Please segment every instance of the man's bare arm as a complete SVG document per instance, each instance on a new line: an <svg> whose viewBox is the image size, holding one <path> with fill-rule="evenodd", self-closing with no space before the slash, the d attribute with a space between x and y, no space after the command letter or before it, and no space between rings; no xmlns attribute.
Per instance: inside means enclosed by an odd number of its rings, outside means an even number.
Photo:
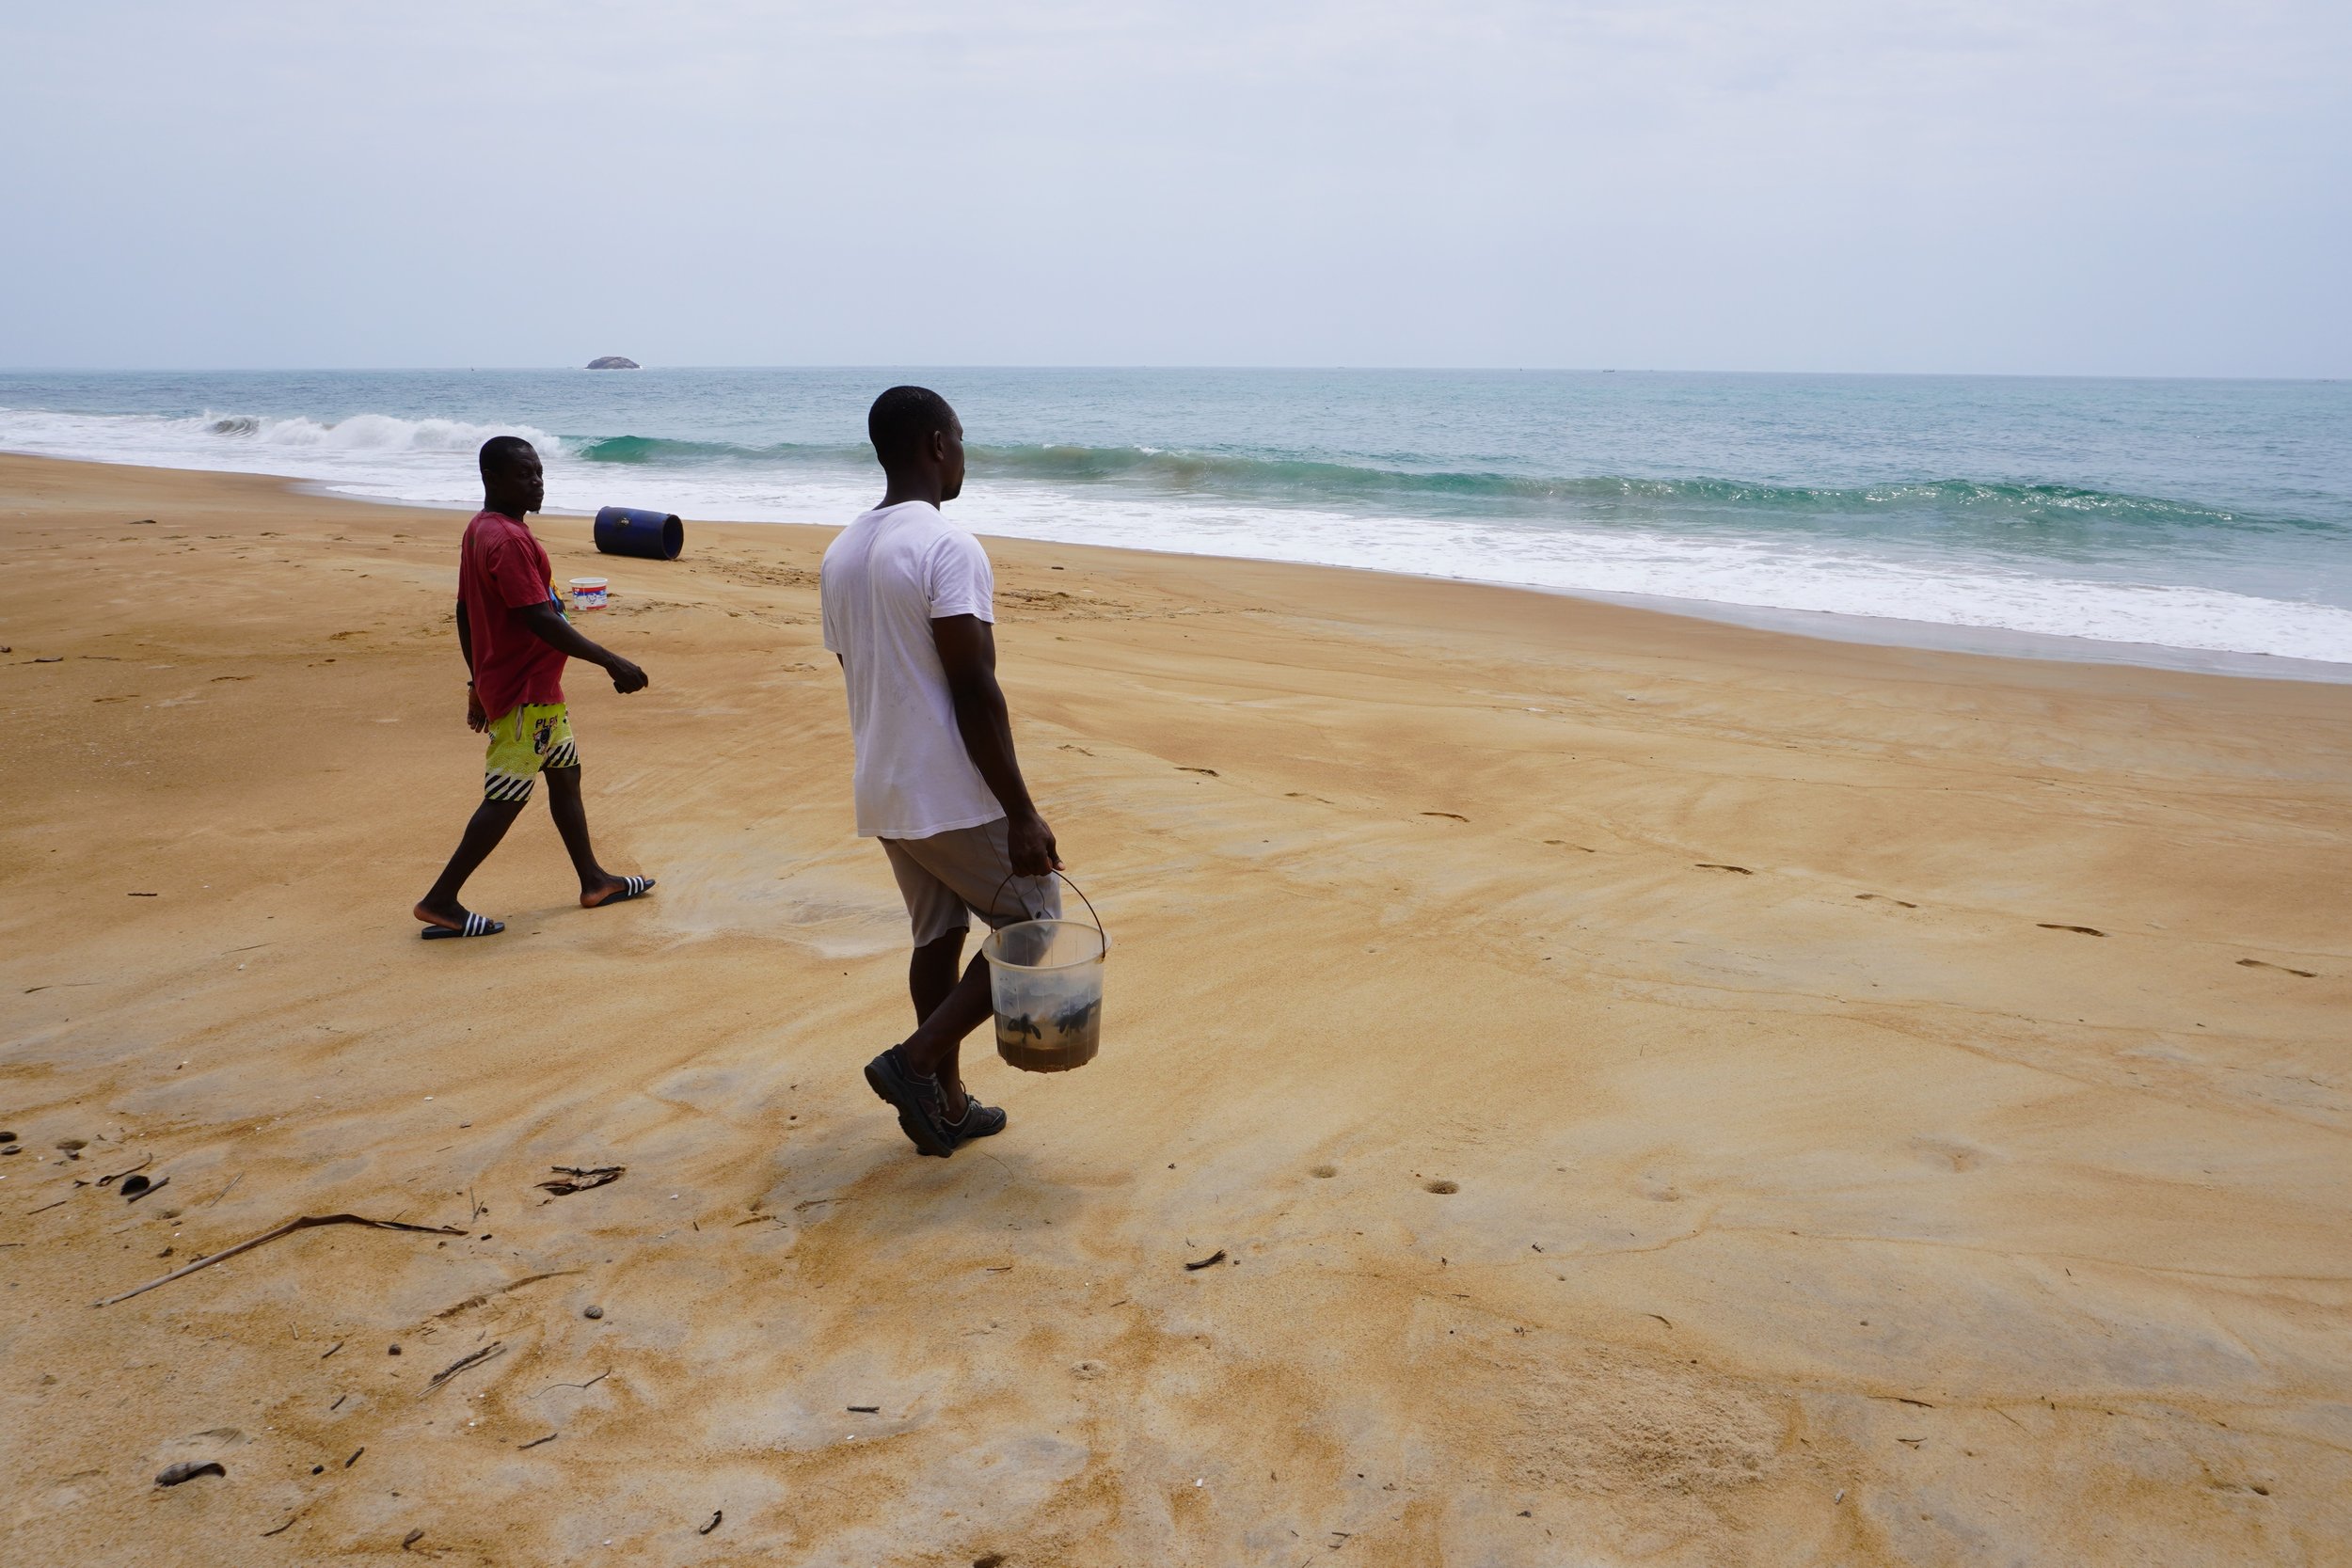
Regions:
<svg viewBox="0 0 2352 1568"><path fill-rule="evenodd" d="M455 606L457 639L469 673L467 720L469 728L479 732L488 729L489 718L483 710L472 678L474 667L469 617L465 602L460 597Z"/></svg>
<svg viewBox="0 0 2352 1568"><path fill-rule="evenodd" d="M1016 760L1006 702L996 676L993 626L968 614L936 619L930 623L954 706L960 735L972 762L1007 813L1011 865L1019 876L1043 876L1061 866L1053 832L1035 808Z"/></svg>
<svg viewBox="0 0 2352 1568"><path fill-rule="evenodd" d="M509 612L527 631L564 655L601 666L611 673L616 690L626 694L644 689L649 679L639 666L586 638L565 620L550 601L511 609Z"/></svg>

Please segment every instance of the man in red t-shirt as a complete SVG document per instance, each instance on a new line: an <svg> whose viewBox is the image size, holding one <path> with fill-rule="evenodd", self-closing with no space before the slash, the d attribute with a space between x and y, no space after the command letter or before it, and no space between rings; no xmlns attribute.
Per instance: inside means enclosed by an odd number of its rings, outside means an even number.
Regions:
<svg viewBox="0 0 2352 1568"><path fill-rule="evenodd" d="M457 898L464 882L500 843L529 800L538 776L548 781L550 812L580 878L581 906L595 908L637 897L654 887L653 878L611 875L595 860L584 813L577 752L560 683L566 657L579 657L607 669L618 692L633 693L649 684L639 666L586 639L564 617L548 557L523 518L540 509L545 496L542 465L534 448L517 436L496 436L478 454L485 501L463 535L456 620L460 648L469 667L468 724L489 736L485 796L441 876L413 911L428 939L497 935L504 925L461 906Z"/></svg>

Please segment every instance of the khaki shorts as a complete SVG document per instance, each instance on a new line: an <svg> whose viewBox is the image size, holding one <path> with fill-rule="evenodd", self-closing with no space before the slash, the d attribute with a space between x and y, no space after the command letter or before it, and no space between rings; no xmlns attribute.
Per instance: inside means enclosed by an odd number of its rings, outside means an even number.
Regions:
<svg viewBox="0 0 2352 1568"><path fill-rule="evenodd" d="M1001 817L984 825L949 831L920 839L882 838L910 915L914 946L923 947L953 931L969 929L969 915L976 912L992 928L1029 919L1060 917L1058 884L1053 878L1010 877L1008 821Z"/></svg>

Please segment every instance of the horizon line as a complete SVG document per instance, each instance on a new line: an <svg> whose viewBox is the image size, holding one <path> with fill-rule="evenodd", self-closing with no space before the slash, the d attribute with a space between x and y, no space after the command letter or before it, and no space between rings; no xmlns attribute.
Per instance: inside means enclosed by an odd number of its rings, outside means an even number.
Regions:
<svg viewBox="0 0 2352 1568"><path fill-rule="evenodd" d="M1576 365L1414 364L1036 363L906 362L639 364L638 371L690 372L894 372L912 371L1107 372L1167 372L1578 375L1735 376L1804 378L2174 382L2237 382L2316 385L2342 384L2352 375L2086 372L1821 370ZM179 366L132 365L81 366L0 366L0 375L175 375L303 373L383 374L419 373L457 374L573 372L626 376L628 370L591 371L584 363L461 365L344 365L299 364Z"/></svg>

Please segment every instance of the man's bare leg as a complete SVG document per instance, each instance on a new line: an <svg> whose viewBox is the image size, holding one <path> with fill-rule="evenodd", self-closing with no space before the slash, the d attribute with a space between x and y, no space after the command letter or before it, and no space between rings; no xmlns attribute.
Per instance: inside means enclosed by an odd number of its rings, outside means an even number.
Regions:
<svg viewBox="0 0 2352 1568"><path fill-rule="evenodd" d="M967 932L960 927L914 952L909 966L910 993L918 1016L917 1029L898 1048L901 1057L915 1073L938 1078L947 1122L961 1121L967 1101L960 1075L961 1041L993 1012L987 961L977 954L958 979L957 967Z"/></svg>
<svg viewBox="0 0 2352 1568"><path fill-rule="evenodd" d="M909 966L909 991L918 1024L945 1003L959 978L962 947L968 936L968 928L958 927L930 943L913 950Z"/></svg>
<svg viewBox="0 0 2352 1568"><path fill-rule="evenodd" d="M549 812L580 879L581 906L594 908L627 889L626 879L604 870L595 857L586 818L580 767L545 769L541 775L548 784Z"/></svg>
<svg viewBox="0 0 2352 1568"><path fill-rule="evenodd" d="M473 814L456 849L429 893L415 907L414 913L421 922L462 930L468 912L457 898L465 882L497 847L522 811L524 802L485 800Z"/></svg>

